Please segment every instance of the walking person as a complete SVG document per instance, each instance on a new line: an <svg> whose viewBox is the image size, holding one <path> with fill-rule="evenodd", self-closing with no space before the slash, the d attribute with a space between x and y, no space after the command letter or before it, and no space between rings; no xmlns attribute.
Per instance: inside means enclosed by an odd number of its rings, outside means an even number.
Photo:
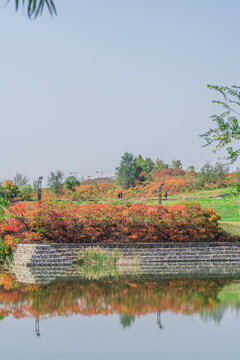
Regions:
<svg viewBox="0 0 240 360"><path fill-rule="evenodd" d="M167 189L165 192L165 200L167 200L168 194Z"/></svg>

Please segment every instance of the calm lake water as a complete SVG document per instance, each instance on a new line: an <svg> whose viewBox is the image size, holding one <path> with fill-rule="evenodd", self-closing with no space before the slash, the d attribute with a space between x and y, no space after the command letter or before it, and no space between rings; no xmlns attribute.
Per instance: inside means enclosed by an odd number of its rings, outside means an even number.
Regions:
<svg viewBox="0 0 240 360"><path fill-rule="evenodd" d="M239 359L240 309L240 279L172 279L164 280L157 277L103 280L79 280L55 282L47 284L29 284L17 282L14 276L7 272L0 272L0 327L1 359L101 359L206 359Z"/></svg>

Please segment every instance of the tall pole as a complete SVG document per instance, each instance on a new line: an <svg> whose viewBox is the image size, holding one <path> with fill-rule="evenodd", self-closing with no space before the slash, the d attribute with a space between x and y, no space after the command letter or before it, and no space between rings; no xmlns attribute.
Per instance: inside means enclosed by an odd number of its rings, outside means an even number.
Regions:
<svg viewBox="0 0 240 360"><path fill-rule="evenodd" d="M162 204L162 187L159 187L159 204Z"/></svg>
<svg viewBox="0 0 240 360"><path fill-rule="evenodd" d="M159 199L158 200L159 204L162 204L162 191L164 184L163 182L159 187L158 189L159 193Z"/></svg>
<svg viewBox="0 0 240 360"><path fill-rule="evenodd" d="M38 179L38 201L41 201L42 193L42 191L41 190L43 177L41 175Z"/></svg>

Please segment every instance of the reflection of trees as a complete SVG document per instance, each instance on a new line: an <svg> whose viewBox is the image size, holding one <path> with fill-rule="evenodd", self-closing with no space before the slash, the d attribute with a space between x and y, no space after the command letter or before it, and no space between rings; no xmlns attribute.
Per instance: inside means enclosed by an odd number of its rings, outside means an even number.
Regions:
<svg viewBox="0 0 240 360"><path fill-rule="evenodd" d="M215 323L220 324L222 320L224 313L226 309L226 306L222 305L217 305L209 312L205 311L205 310L200 313L201 318L202 318L207 321L210 320L214 320Z"/></svg>
<svg viewBox="0 0 240 360"><path fill-rule="evenodd" d="M106 315L115 313L120 314L120 324L125 328L132 325L136 316L152 313L157 314L157 324L162 330L161 312L168 311L189 315L199 313L203 319L210 318L220 322L225 308L229 305L229 292L234 290L234 297L238 289L235 285L234 289L226 287L232 282L226 279L215 280L211 279L206 280L194 279L161 280L154 278L147 280L143 278L133 279L84 280L57 282L41 285L30 285L17 282L9 273L3 272L0 276L0 316L7 316L11 313L15 318L30 317L36 318L36 334L39 334L39 317L62 316L70 316L74 314L92 315L97 314L102 314ZM231 306L235 306L232 300Z"/></svg>
<svg viewBox="0 0 240 360"><path fill-rule="evenodd" d="M122 327L122 328L126 328L131 326L134 322L135 321L135 317L133 316L127 315L129 314L120 314L119 319L120 317L120 323Z"/></svg>

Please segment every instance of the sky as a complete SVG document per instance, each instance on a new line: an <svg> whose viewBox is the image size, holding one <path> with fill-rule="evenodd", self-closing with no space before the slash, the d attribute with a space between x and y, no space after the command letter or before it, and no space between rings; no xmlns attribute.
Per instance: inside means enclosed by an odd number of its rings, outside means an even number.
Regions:
<svg viewBox="0 0 240 360"><path fill-rule="evenodd" d="M240 26L239 22L240 0L120 0L54 0L58 15L51 18L46 9L43 16L31 21L22 10L16 13L13 0L8 3L0 0L0 165L0 180L13 178L17 171L33 179L41 175L46 179L50 171L61 170L68 176L70 172L77 171L79 176L97 176L96 171L103 170L104 176L113 175L123 153L127 151L155 159L159 158L167 162L179 158L185 168L192 164L198 169L207 161L217 162L219 155L213 154L210 147L202 148L204 141L198 136L213 126L210 116L221 111L211 102L218 95L207 88L206 84L239 85L240 36Z"/></svg>

